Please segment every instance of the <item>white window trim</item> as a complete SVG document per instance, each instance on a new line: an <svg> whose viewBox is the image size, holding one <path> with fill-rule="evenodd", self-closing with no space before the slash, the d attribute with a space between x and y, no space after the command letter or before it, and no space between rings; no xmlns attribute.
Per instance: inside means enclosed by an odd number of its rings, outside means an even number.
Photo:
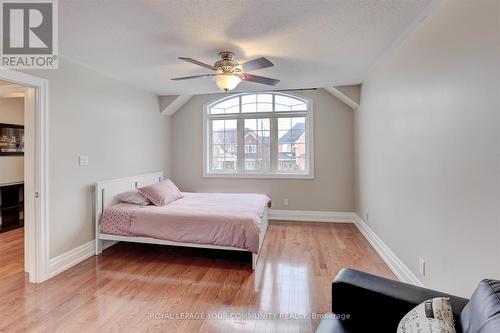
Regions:
<svg viewBox="0 0 500 333"><path fill-rule="evenodd" d="M257 149L256 150L257 146L258 145L244 144L245 153L256 153ZM247 151L247 147L251 147L254 148L250 150L249 148Z"/></svg>
<svg viewBox="0 0 500 333"><path fill-rule="evenodd" d="M203 178L249 179L314 179L314 111L313 101L306 97L289 93L282 93L280 94L304 100L308 102L308 108L306 126L307 139L306 144L306 150L308 153L308 172L216 172L209 172L209 160L210 156L209 151L211 148L208 143L210 142L209 134L211 133L208 128L208 111L210 106L217 102L219 102L223 99L218 99L205 104L203 112L203 135L202 139L203 149ZM248 113L240 113L238 114L220 114L213 116L222 119L226 117L232 119L243 119L247 117ZM275 113L296 115L300 111L275 111ZM259 112L257 116L264 117L269 116L269 112ZM236 95L244 95L244 93L237 93L226 96L230 98ZM255 92L258 93L266 93L277 94L273 92ZM244 163L240 157L238 163ZM271 154L276 153L271 150ZM251 95L256 93L247 93ZM273 130L271 126L271 134Z"/></svg>

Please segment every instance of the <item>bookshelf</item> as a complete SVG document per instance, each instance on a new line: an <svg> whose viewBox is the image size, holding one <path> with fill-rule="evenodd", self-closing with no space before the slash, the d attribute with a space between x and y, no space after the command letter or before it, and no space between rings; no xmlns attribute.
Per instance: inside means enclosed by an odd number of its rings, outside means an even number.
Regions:
<svg viewBox="0 0 500 333"><path fill-rule="evenodd" d="M13 184L0 185L0 232L3 232L19 228L24 226L24 183L15 183Z"/></svg>

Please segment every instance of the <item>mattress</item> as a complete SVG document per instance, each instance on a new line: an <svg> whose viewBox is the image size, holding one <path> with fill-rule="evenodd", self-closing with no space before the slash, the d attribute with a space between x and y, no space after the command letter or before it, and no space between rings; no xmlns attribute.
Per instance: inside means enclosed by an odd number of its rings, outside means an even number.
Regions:
<svg viewBox="0 0 500 333"><path fill-rule="evenodd" d="M270 206L270 200L267 196L259 194L198 193L189 193L183 192L183 197L165 206L142 206L125 203L121 203L108 207L102 214L100 226L101 233L137 237L148 237L176 242L223 246L235 247L258 253L259 247L260 224L266 207Z"/></svg>

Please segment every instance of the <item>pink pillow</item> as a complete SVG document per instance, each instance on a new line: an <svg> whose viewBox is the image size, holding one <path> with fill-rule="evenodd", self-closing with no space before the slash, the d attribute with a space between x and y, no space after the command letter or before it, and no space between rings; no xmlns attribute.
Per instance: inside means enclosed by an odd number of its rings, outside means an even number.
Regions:
<svg viewBox="0 0 500 333"><path fill-rule="evenodd" d="M132 190L134 191L130 191L124 192L119 194L115 197L118 201L127 203L139 205L143 206L152 204L150 203L152 202L143 195L143 194L136 190Z"/></svg>
<svg viewBox="0 0 500 333"><path fill-rule="evenodd" d="M145 187L139 188L139 191L155 205L158 206L164 206L182 197L180 190L177 187L171 180L167 179L162 182L151 185Z"/></svg>

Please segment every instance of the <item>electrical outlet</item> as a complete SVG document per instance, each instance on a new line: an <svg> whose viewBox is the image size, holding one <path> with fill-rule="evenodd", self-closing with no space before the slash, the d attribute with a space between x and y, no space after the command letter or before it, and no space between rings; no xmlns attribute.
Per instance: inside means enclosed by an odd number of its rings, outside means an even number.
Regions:
<svg viewBox="0 0 500 333"><path fill-rule="evenodd" d="M426 274L426 263L424 259L423 258L419 258L419 272L422 277L424 277Z"/></svg>
<svg viewBox="0 0 500 333"><path fill-rule="evenodd" d="M284 198L283 202L284 206L288 206L289 202L289 199L288 198Z"/></svg>

